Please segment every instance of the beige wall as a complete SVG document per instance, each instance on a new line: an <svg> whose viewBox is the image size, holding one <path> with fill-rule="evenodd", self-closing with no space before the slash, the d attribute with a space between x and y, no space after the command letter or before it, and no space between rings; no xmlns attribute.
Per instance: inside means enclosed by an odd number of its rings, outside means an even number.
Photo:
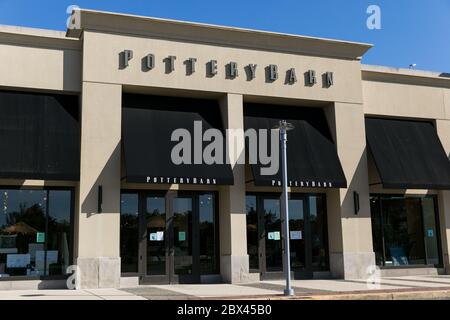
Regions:
<svg viewBox="0 0 450 320"><path fill-rule="evenodd" d="M115 235L119 226L118 222L120 209L120 152L121 130L121 87L117 85L109 85L83 82L82 113L81 150L80 186L80 200L81 206L79 244L79 257L93 257L97 256L118 257L119 253L118 239ZM99 215L97 211L97 185L103 185L104 212Z"/></svg>
<svg viewBox="0 0 450 320"><path fill-rule="evenodd" d="M372 242L371 221L367 167L366 143L363 106L359 104L352 104L336 103L325 111L336 143L337 150L347 181L347 188L327 190L327 205L330 261L330 268L333 275L337 277L343 277L347 279L356 278L366 278L368 275L366 271L368 267L375 264ZM354 191L359 192L360 210L355 216L354 207Z"/></svg>
<svg viewBox="0 0 450 320"><path fill-rule="evenodd" d="M254 50L202 44L108 34L84 31L85 58L83 68L83 76L86 81L117 83L127 85L144 86L229 93L327 101L362 102L361 92L360 69L359 61L305 56L294 54L271 52L263 52ZM277 64L279 69L279 79L272 83L265 83L264 68L270 64ZM119 69L119 54L126 49L133 50L134 56L129 66L123 70ZM233 80L225 78L225 66L231 61L237 62L239 67L239 76ZM143 72L141 59L150 53L155 55L156 64L153 70ZM312 87L306 87L303 73L310 69L316 70L318 84ZM335 85L329 88L322 88L321 75L328 71L334 72ZM218 75L210 78L206 76L206 65L212 58L218 61ZM191 57L198 58L196 73L187 76L184 61ZM285 73L288 68L296 68L298 83L291 85L285 84ZM175 71L165 74L165 65L162 60L170 55L176 55ZM247 80L243 67L251 63L257 64L256 78L250 81Z"/></svg>
<svg viewBox="0 0 450 320"><path fill-rule="evenodd" d="M76 214L77 228L75 243L77 250L77 263L80 267L82 275L81 279L83 287L117 287L120 274L120 254L119 250L120 232L120 152L121 130L121 102L122 90L120 85L117 85L83 82L82 107L81 152L80 184L79 191L79 210ZM98 185L103 186L103 209L101 213L98 212Z"/></svg>
<svg viewBox="0 0 450 320"><path fill-rule="evenodd" d="M31 31L25 31L11 30L0 26L0 86L15 88L21 88L75 92L81 92L81 67L82 63L81 52L81 44L79 40L69 39L53 36L48 36L44 33L33 34Z"/></svg>
<svg viewBox="0 0 450 320"><path fill-rule="evenodd" d="M397 117L404 117L428 119L450 119L450 79L443 77L438 73L383 67L362 65L362 85L364 105L364 113L371 115L377 115Z"/></svg>
<svg viewBox="0 0 450 320"><path fill-rule="evenodd" d="M444 264L447 273L450 273L450 191L440 191L438 194L438 199L440 223L441 239L443 255ZM436 125L437 131L440 138L445 151L450 160L450 120L437 120Z"/></svg>
<svg viewBox="0 0 450 320"><path fill-rule="evenodd" d="M247 252L246 218L245 195L245 165L231 162L234 179L234 186L220 186L219 197L219 221L220 229L219 233L220 239L220 271L224 281L234 283L249 281L249 262ZM243 128L243 99L242 95L234 94L228 94L221 99L220 104L222 119L224 123L224 127L228 129L236 129ZM244 136L236 148L237 155L244 152Z"/></svg>
<svg viewBox="0 0 450 320"><path fill-rule="evenodd" d="M372 115L382 115L398 117L405 117L429 119L450 119L450 110L448 106L450 94L450 89L397 83L388 83L369 81L362 81L364 101L364 113Z"/></svg>

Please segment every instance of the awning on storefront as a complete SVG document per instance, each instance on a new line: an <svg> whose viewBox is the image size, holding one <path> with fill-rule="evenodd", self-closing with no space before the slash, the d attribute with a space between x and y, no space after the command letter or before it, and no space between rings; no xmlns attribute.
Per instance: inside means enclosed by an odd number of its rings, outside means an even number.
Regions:
<svg viewBox="0 0 450 320"><path fill-rule="evenodd" d="M224 185L232 185L234 181L231 165L226 162L225 142L223 144L221 163L207 164L202 157L204 149L213 141L202 141L202 135L206 130L214 128L220 130L224 139L223 127L218 104L215 100L194 99L126 94L123 97L123 108L122 125L123 147L125 166L125 178L127 182L138 183L165 184ZM190 145L190 161L179 164L173 161L172 154L173 148L180 143L181 139ZM190 141L179 138L172 141L172 133L178 129L189 133ZM201 121L201 133L194 132L194 121Z"/></svg>
<svg viewBox="0 0 450 320"><path fill-rule="evenodd" d="M80 170L80 132L78 96L34 93L26 93L10 91L0 91L0 178L15 179L62 180L79 180Z"/></svg>
<svg viewBox="0 0 450 320"><path fill-rule="evenodd" d="M244 109L245 119L245 129L270 129L277 125L280 120L286 120L294 125L295 129L288 131L287 154L288 176L288 185L295 187L308 187L345 188L347 184L327 122L323 110L319 108L308 108L261 104L246 104ZM281 165L277 174L270 176L261 174L261 168L266 167L259 162L251 165L254 179L255 186L281 186Z"/></svg>
<svg viewBox="0 0 450 320"><path fill-rule="evenodd" d="M450 189L450 162L443 148L433 124L429 122L372 118L366 118L366 129L368 145L372 154L384 188L407 189Z"/></svg>

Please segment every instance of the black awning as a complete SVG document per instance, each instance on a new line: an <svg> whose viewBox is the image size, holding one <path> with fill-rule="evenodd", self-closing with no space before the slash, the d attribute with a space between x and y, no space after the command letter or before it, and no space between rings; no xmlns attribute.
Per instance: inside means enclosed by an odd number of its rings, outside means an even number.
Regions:
<svg viewBox="0 0 450 320"><path fill-rule="evenodd" d="M365 118L368 145L371 151L384 188L413 189L450 189L450 162L442 146L435 129L432 123L428 122L371 118Z"/></svg>
<svg viewBox="0 0 450 320"><path fill-rule="evenodd" d="M79 180L80 168L80 132L78 96L0 91L0 177L11 179L74 180Z"/></svg>
<svg viewBox="0 0 450 320"><path fill-rule="evenodd" d="M260 104L246 104L244 109L245 119L245 129L271 129L282 120L286 120L294 125L296 129L288 131L287 154L288 174L289 186L300 187L312 187L345 188L347 184L327 122L323 110L318 108L291 107L287 106ZM281 184L281 168L275 176L262 175L260 170L263 166L259 163L252 165L255 186L272 186Z"/></svg>
<svg viewBox="0 0 450 320"><path fill-rule="evenodd" d="M202 159L200 164L194 164L194 140L199 141L194 132L194 121L201 121L202 127L202 135L205 130L212 128L219 129L224 137L221 117L218 103L213 100L194 99L124 94L123 101L122 131L126 176L126 181L138 183L169 184L191 184L232 185L234 181L231 165L225 163L226 153L224 149L222 164L205 164ZM191 164L175 164L171 157L173 147L180 142L171 140L172 133L179 128L189 131L191 138ZM212 142L201 142L202 150Z"/></svg>

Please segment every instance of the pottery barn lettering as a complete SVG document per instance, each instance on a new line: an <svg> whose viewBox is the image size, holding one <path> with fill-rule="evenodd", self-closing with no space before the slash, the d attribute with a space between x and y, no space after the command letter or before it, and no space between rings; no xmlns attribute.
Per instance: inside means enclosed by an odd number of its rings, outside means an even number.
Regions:
<svg viewBox="0 0 450 320"><path fill-rule="evenodd" d="M326 181L307 181L289 180L288 182L288 186L291 187L304 187L309 188L307 187L313 188L317 187L322 188L332 188L333 186L334 185L330 182ZM278 180L272 180L271 182L271 186L276 186L281 187L282 185L282 181Z"/></svg>
<svg viewBox="0 0 450 320"><path fill-rule="evenodd" d="M218 181L214 178L201 178L171 177L153 177L147 176L146 181L147 183L152 184L189 184L210 185L216 185Z"/></svg>
<svg viewBox="0 0 450 320"><path fill-rule="evenodd" d="M243 68L246 72L249 81L255 79L258 73L265 74L267 82L276 82L280 77L280 73L283 72L282 78L284 82L284 74L286 75L285 79L285 83L291 85L298 82L297 70L294 68L290 68L284 71L280 71L277 64L270 64L260 71L260 67L256 64L251 63L241 67L236 61L230 61L225 64L225 77L228 79L234 79L240 76L239 69ZM121 69L127 69L134 58L133 50L125 50L120 53L121 61L120 60ZM216 77L219 73L219 66L217 60L210 60L206 62L206 72L209 77ZM161 60L164 61L166 73L171 73L176 71L175 64L177 57L173 55L168 55ZM190 75L196 72L197 58L190 57L183 61L186 69L186 74ZM304 73L305 77L305 85L310 86L314 86L317 82L316 70L308 70ZM147 54L142 60L147 71L154 69L156 61L154 54ZM334 73L329 71L322 74L322 78L323 86L328 88L334 85Z"/></svg>

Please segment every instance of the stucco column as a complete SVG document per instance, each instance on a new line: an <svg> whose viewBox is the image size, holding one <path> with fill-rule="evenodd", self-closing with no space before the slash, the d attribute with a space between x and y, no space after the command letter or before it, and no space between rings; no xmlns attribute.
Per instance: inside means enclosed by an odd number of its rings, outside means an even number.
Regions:
<svg viewBox="0 0 450 320"><path fill-rule="evenodd" d="M348 188L342 189L331 189L327 191L327 208L329 237L330 267L333 277L349 279L364 279L368 277L367 267L375 265L375 256L373 252L369 192L364 115L363 106L359 104L336 103L326 109L327 116L336 144L337 150L347 181ZM359 194L360 210L356 216L354 209L354 190Z"/></svg>
<svg viewBox="0 0 450 320"><path fill-rule="evenodd" d="M247 253L246 228L245 193L245 166L234 162L231 163L233 169L234 181L234 186L222 186L219 191L220 239L220 270L223 281L229 283L236 283L248 281L249 275L249 259ZM243 99L242 95L232 94L228 94L220 100L221 113L225 129L243 129ZM244 135L236 137L235 151L238 156L245 152L244 145Z"/></svg>
<svg viewBox="0 0 450 320"><path fill-rule="evenodd" d="M119 250L120 234L120 152L121 130L121 85L83 82L82 95L81 155L80 182L78 197L77 226L76 253L76 262L80 271L82 288L105 288L119 287L120 275L120 254ZM98 212L98 188L101 184L103 191L103 204L102 213Z"/></svg>
<svg viewBox="0 0 450 320"><path fill-rule="evenodd" d="M439 191L438 196L439 217L440 225L441 242L443 259L443 263L445 270L445 274L450 274L450 255L449 257L450 249L450 191ZM436 120L436 126L437 132L446 153L450 159L450 120Z"/></svg>

